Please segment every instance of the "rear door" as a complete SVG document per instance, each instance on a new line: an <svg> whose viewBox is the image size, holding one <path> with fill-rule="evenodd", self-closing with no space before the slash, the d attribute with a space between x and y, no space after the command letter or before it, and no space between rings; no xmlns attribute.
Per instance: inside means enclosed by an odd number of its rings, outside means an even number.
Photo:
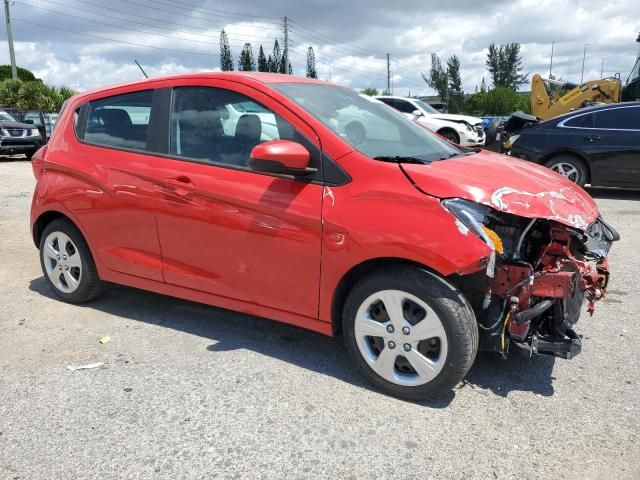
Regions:
<svg viewBox="0 0 640 480"><path fill-rule="evenodd" d="M320 146L313 129L264 94L251 88L227 81L213 81L207 85L178 86L166 95L169 108L166 157L156 159L156 213L163 260L163 274L167 283L212 294L241 302L317 318L320 273L322 184L319 170L317 177L301 180L287 176L258 173L249 169L249 155L255 144L274 139L286 139L301 143L310 151L313 165L320 169Z"/></svg>
<svg viewBox="0 0 640 480"><path fill-rule="evenodd" d="M608 183L617 184L640 185L640 105L631 105L627 106L617 106L594 112L594 128L586 130L583 136L584 142L588 150L594 166L603 180Z"/></svg>

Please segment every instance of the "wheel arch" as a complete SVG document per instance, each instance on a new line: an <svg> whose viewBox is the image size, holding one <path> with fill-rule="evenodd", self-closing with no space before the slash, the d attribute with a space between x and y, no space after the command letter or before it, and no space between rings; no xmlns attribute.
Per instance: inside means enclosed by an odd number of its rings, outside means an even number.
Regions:
<svg viewBox="0 0 640 480"><path fill-rule="evenodd" d="M457 139L458 139L458 144L461 141L459 133L453 128L448 126L446 126L437 130L436 133L442 136L444 136L444 134L449 132L454 134Z"/></svg>
<svg viewBox="0 0 640 480"><path fill-rule="evenodd" d="M86 237L77 223L67 215L57 210L50 210L40 214L33 224L32 231L32 236L35 246L39 248L42 235L46 226L56 219L66 219L80 230L86 241Z"/></svg>
<svg viewBox="0 0 640 480"><path fill-rule="evenodd" d="M592 172L591 165L586 156L580 152L573 150L562 150L556 151L547 154L540 159L540 164L544 165L551 160L556 157L563 156L563 155L570 156L580 161L584 166L587 173L586 183L590 183L592 179Z"/></svg>
<svg viewBox="0 0 640 480"><path fill-rule="evenodd" d="M366 260L354 266L343 275L334 291L331 308L331 313L332 333L334 337L342 334L342 324L341 319L344 306L349 293L355 284L373 272L391 266L413 266L417 268L425 270L439 277L442 277L438 272L427 266L418 262L404 258L394 257L380 257Z"/></svg>

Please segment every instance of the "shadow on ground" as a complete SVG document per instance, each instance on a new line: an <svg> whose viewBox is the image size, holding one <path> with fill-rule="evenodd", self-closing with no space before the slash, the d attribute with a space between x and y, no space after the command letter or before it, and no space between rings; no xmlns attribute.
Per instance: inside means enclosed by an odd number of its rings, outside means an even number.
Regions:
<svg viewBox="0 0 640 480"><path fill-rule="evenodd" d="M130 320L144 322L189 333L212 341L206 350L220 352L241 349L248 349L343 381L367 389L374 390L353 366L341 341L299 328L252 316L118 285L110 285L102 297L80 307L95 309ZM498 395L505 397L512 391L529 391L546 396L553 395L552 378L554 359L550 357L539 357L531 359L515 351L506 361L494 354L480 353L468 377L458 389L471 388L485 392L489 390ZM30 282L30 289L47 297L57 300L44 278L40 277ZM445 408L455 397L455 390L439 399L420 403L431 408Z"/></svg>

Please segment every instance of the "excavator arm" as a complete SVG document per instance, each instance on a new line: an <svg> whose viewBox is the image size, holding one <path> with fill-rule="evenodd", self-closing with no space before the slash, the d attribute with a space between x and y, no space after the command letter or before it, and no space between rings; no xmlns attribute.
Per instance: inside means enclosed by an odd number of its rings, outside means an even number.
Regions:
<svg viewBox="0 0 640 480"><path fill-rule="evenodd" d="M531 91L531 114L543 120L552 118L583 106L588 102L611 103L621 102L621 81L616 78L588 81L580 85L543 78L536 73L532 78ZM571 89L561 97L554 93L550 95L546 85L558 85L562 90Z"/></svg>

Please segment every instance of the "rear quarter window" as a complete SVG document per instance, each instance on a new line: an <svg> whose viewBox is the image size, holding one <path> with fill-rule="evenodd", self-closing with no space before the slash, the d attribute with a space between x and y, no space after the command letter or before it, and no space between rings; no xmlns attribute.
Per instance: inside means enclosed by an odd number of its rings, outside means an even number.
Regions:
<svg viewBox="0 0 640 480"><path fill-rule="evenodd" d="M566 121L565 121L564 125L568 127L581 128L593 128L593 114L582 114L584 115L579 115L572 118Z"/></svg>
<svg viewBox="0 0 640 480"><path fill-rule="evenodd" d="M87 105L88 111L87 117L82 138L84 142L96 145L117 148L147 151L147 139L151 114L153 90L145 90L92 101Z"/></svg>

